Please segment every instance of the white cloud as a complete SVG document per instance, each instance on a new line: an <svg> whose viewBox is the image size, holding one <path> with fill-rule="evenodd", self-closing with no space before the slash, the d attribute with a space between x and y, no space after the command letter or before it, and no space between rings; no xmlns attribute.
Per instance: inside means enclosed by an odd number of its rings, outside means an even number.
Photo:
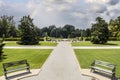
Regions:
<svg viewBox="0 0 120 80"><path fill-rule="evenodd" d="M0 7L6 6L6 4L2 1L4 0L0 0Z"/></svg>
<svg viewBox="0 0 120 80"><path fill-rule="evenodd" d="M89 23L94 22L96 17L98 16L102 17L106 20L109 20L110 18L114 18L120 14L120 4L119 0L29 0L26 2L20 2L22 3L15 2L4 0L0 0L0 16L4 14L7 15L14 15L18 22L19 21L21 17L29 14L34 20L35 25L39 27L49 26L50 25L54 24L59 27L60 26L62 26L66 24L71 24L76 26L80 28L87 28L91 24ZM114 1L116 2L111 2Z"/></svg>
<svg viewBox="0 0 120 80"><path fill-rule="evenodd" d="M100 3L98 4L108 3L110 1L108 0L86 0L87 3Z"/></svg>
<svg viewBox="0 0 120 80"><path fill-rule="evenodd" d="M119 0L86 0L86 3L96 3L103 4L107 4L114 5L119 3Z"/></svg>
<svg viewBox="0 0 120 80"><path fill-rule="evenodd" d="M95 12L96 13L104 13L107 9L108 8L104 5L96 4L94 4L90 6L91 11Z"/></svg>
<svg viewBox="0 0 120 80"><path fill-rule="evenodd" d="M37 13L38 13L39 5L34 2L34 0L30 0L27 4L27 7L29 11L31 17L34 18Z"/></svg>

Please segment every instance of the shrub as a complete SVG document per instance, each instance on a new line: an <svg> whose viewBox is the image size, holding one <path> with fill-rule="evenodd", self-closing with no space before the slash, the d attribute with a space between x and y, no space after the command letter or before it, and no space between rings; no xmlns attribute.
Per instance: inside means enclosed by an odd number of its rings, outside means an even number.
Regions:
<svg viewBox="0 0 120 80"><path fill-rule="evenodd" d="M17 44L24 45L34 45L40 43L37 41L32 41L34 42L26 41L18 41Z"/></svg>
<svg viewBox="0 0 120 80"><path fill-rule="evenodd" d="M20 38L6 38L3 40L8 41L20 41Z"/></svg>
<svg viewBox="0 0 120 80"><path fill-rule="evenodd" d="M120 37L118 37L117 40L120 41Z"/></svg>
<svg viewBox="0 0 120 80"><path fill-rule="evenodd" d="M39 38L39 41L44 41L44 38Z"/></svg>
<svg viewBox="0 0 120 80"><path fill-rule="evenodd" d="M86 41L90 41L92 39L89 37L85 37L84 40Z"/></svg>
<svg viewBox="0 0 120 80"><path fill-rule="evenodd" d="M91 42L94 44L99 44L99 40L100 41L98 37L96 36L97 37L93 36L91 38Z"/></svg>
<svg viewBox="0 0 120 80"><path fill-rule="evenodd" d="M109 37L109 41L117 41L117 37Z"/></svg>
<svg viewBox="0 0 120 80"><path fill-rule="evenodd" d="M2 59L3 51L3 47L5 44L4 43L0 43L0 59Z"/></svg>

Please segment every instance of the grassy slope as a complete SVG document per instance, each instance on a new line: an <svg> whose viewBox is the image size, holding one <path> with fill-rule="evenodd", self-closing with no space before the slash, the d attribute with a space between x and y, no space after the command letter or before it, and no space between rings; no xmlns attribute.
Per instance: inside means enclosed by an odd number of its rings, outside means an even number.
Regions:
<svg viewBox="0 0 120 80"><path fill-rule="evenodd" d="M0 73L0 75L2 75L3 75L3 73L2 63L14 61L22 60L23 59L27 59L30 64L31 68L40 68L43 64L51 52L53 50L50 49L46 50L48 49L43 50L45 49L22 49L24 50L20 49L4 49L4 56L5 54L4 58L6 58L2 60L4 61L0 61L0 71L1 71L2 71L2 74Z"/></svg>
<svg viewBox="0 0 120 80"><path fill-rule="evenodd" d="M101 60L109 62L117 65L117 67L116 72L119 77L120 75L120 50L119 49L107 50L104 49L103 51L103 49L99 50L93 50L95 49L90 50L86 49L88 50L84 50L80 49L82 50L78 49L75 49L75 52L76 54L81 67L84 68L89 68L90 64L94 61L92 60L98 59L96 60Z"/></svg>

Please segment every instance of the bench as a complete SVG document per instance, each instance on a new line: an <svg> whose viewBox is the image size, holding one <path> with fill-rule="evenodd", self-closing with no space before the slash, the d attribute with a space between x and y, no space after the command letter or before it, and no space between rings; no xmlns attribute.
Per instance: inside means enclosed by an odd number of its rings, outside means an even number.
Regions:
<svg viewBox="0 0 120 80"><path fill-rule="evenodd" d="M97 71L110 75L112 80L116 77L115 76L116 65L113 64L108 62L97 60L93 61L93 63L91 65L91 72Z"/></svg>
<svg viewBox="0 0 120 80"><path fill-rule="evenodd" d="M10 73L22 70L26 69L29 73L30 71L30 66L28 62L26 61L28 60L22 60L18 61L11 62L5 63L3 63L4 74L6 79L8 79L8 78L7 74Z"/></svg>

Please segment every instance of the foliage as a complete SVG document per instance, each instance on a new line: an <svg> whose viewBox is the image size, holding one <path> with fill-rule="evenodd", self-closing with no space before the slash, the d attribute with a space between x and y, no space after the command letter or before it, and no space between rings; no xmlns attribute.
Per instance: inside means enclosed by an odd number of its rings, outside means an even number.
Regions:
<svg viewBox="0 0 120 80"><path fill-rule="evenodd" d="M21 42L20 40L19 44L30 45L38 44L39 43L38 36L36 32L36 29L34 24L33 23L33 19L30 18L30 16L23 16L23 18L21 18L19 28L21 35Z"/></svg>
<svg viewBox="0 0 120 80"><path fill-rule="evenodd" d="M91 42L95 44L103 44L107 42L109 37L109 31L107 22L104 22L106 21L101 18L101 17L97 17L96 19L96 23L94 24L92 24L91 35Z"/></svg>
<svg viewBox="0 0 120 80"><path fill-rule="evenodd" d="M84 37L84 41L90 41L92 39L89 37Z"/></svg>
<svg viewBox="0 0 120 80"><path fill-rule="evenodd" d="M5 43L3 43L4 39L4 35L3 38L0 39L0 61L2 59L3 55L3 48L5 45Z"/></svg>
<svg viewBox="0 0 120 80"><path fill-rule="evenodd" d="M0 43L0 59L2 59L3 53L3 48L5 44L4 43Z"/></svg>
<svg viewBox="0 0 120 80"><path fill-rule="evenodd" d="M38 45L37 43L36 46L56 46L58 44L55 42L48 42L40 41ZM8 46L22 46L18 44L17 45L16 41L5 41L5 45ZM41 38L39 38L43 40L45 39ZM31 46L32 46L32 45L31 44Z"/></svg>
<svg viewBox="0 0 120 80"><path fill-rule="evenodd" d="M20 38L4 38L4 41L20 41Z"/></svg>
<svg viewBox="0 0 120 80"><path fill-rule="evenodd" d="M1 15L0 22L0 37L3 37L4 34L4 37L16 37L17 35L17 29L15 28L15 24L13 18L13 16L11 16L3 15L2 17Z"/></svg>
<svg viewBox="0 0 120 80"><path fill-rule="evenodd" d="M113 37L120 37L120 16L118 17L116 18L118 19L112 20L111 18L109 25L110 30L112 38Z"/></svg>
<svg viewBox="0 0 120 80"><path fill-rule="evenodd" d="M117 37L109 37L109 41L117 41Z"/></svg>

